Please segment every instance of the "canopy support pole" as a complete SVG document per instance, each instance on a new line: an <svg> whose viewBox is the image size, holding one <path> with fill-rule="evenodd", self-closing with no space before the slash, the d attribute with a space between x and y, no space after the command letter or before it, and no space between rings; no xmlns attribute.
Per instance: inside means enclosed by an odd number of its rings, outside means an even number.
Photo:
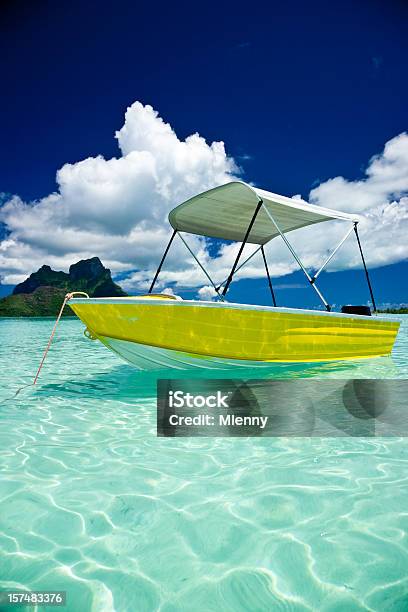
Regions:
<svg viewBox="0 0 408 612"><path fill-rule="evenodd" d="M266 258L264 249L264 245L261 245L261 250L264 263L267 276L268 280L268 282L274 307L276 307L276 301L274 292L270 276Z"/></svg>
<svg viewBox="0 0 408 612"><path fill-rule="evenodd" d="M150 288L148 292L149 294L153 292L152 291L155 285L157 279L167 255L174 238L178 230L174 229L173 233L166 248L161 260L158 268L151 284Z"/></svg>
<svg viewBox="0 0 408 612"><path fill-rule="evenodd" d="M328 257L316 273L312 276L312 281L315 282L315 281L319 275L331 260L343 244L353 230L353 226L351 226L351 227L347 232L340 242Z"/></svg>
<svg viewBox="0 0 408 612"><path fill-rule="evenodd" d="M363 252L358 232L357 227L357 222L355 222L354 225L354 229L356 236L358 245L362 260L363 265L365 272L367 282L371 298L372 303L373 305L374 313L378 311L377 310L371 283Z"/></svg>
<svg viewBox="0 0 408 612"><path fill-rule="evenodd" d="M260 251L262 247L258 246L253 253L238 266L237 267L234 273L234 275L251 260L254 256L254 255ZM227 281L228 277L227 277L220 283L216 289L220 290L224 283Z"/></svg>
<svg viewBox="0 0 408 612"><path fill-rule="evenodd" d="M263 204L263 200L260 199L257 205L249 225L238 253L232 268L222 292L223 297L227 292L233 276L235 272L240 258L243 250L248 238L258 213Z"/></svg>
<svg viewBox="0 0 408 612"><path fill-rule="evenodd" d="M331 308L317 287L315 283L312 278L307 271L288 240L285 235L280 229L267 207L264 204L264 209L272 222L284 241L289 250L303 271L309 282L316 292L324 305L327 311L331 312Z"/></svg>
<svg viewBox="0 0 408 612"><path fill-rule="evenodd" d="M182 241L189 252L195 260L198 265L204 273L207 278L210 282L217 294L219 298L223 301L224 301L224 296L219 294L219 288L217 288L215 284L207 272L204 267L198 259L186 241L183 237L179 231L178 235L179 237Z"/></svg>

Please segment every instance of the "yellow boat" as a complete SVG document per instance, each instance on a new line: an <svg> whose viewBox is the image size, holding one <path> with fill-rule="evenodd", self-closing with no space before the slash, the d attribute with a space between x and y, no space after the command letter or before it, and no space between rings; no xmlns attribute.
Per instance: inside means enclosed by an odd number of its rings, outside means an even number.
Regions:
<svg viewBox="0 0 408 612"><path fill-rule="evenodd" d="M98 340L132 364L142 369L175 368L224 368L233 365L266 367L272 362L309 362L369 358L390 354L398 332L399 322L371 314L370 308L362 306L345 306L340 313L332 311L316 284L316 279L353 230L357 239L375 314L375 301L357 229L358 217L320 207L255 188L243 182L235 181L198 195L172 210L169 219L173 232L147 295L121 298L75 298L67 302L87 327L87 336ZM280 235L324 305L325 311L277 307L264 249L266 243ZM170 247L176 235L180 237L213 286L219 301L183 300L179 297L152 293ZM313 276L306 270L285 234L296 229L329 220L340 220L347 223L347 232ZM238 254L228 278L217 285L192 252L181 232L242 242ZM273 306L253 306L226 302L226 295L234 274L260 250L262 255L271 295ZM244 262L239 263L246 243L258 244L258 248Z"/></svg>

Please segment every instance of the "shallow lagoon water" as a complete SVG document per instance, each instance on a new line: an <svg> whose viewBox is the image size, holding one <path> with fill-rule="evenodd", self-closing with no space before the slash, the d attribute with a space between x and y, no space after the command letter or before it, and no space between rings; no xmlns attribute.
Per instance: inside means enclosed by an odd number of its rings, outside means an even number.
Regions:
<svg viewBox="0 0 408 612"><path fill-rule="evenodd" d="M404 438L191 438L156 438L156 375L136 371L98 344L83 338L81 322L71 319L62 320L37 388L24 388L16 398L8 400L20 386L31 382L52 326L52 320L0 319L0 588L67 590L67 611L240 611L293 610L352 611L356 610L403 611L408 610L408 478L408 440ZM271 366L268 377L408 378L408 319L405 315L393 357L331 364L292 364ZM258 371L239 372L240 376L259 378ZM234 377L235 372L216 372L217 377Z"/></svg>

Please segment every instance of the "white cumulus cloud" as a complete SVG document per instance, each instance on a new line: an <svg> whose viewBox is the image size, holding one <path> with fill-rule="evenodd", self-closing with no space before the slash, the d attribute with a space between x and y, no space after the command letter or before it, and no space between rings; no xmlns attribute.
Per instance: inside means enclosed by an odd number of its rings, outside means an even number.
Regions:
<svg viewBox="0 0 408 612"><path fill-rule="evenodd" d="M402 133L386 143L383 152L371 158L363 179L350 182L343 177L336 177L321 184L312 190L309 198L312 203L340 210L355 212L362 216L358 227L368 264L373 268L401 261L408 257L408 242L406 238L408 231L408 133ZM348 242L332 262L331 269L342 269L360 266L360 258L356 248L348 248ZM328 238L335 240L340 234L339 224L335 224L331 227L327 224L323 232L314 227L315 246L319 248L324 247Z"/></svg>
<svg viewBox="0 0 408 612"><path fill-rule="evenodd" d="M166 220L169 209L198 192L229 181L237 171L234 160L226 155L223 142L208 143L197 134L187 137L185 141L179 139L169 124L165 123L151 106L135 102L126 112L124 126L115 134L123 156L106 160L101 156L88 158L73 164L65 164L57 173L57 191L36 202L24 202L17 195L5 202L0 210L0 220L6 227L7 237L0 245L0 272L3 283L17 283L45 262L58 269L67 269L71 263L79 259L97 255L116 273L137 269L135 280L148 278L161 255L163 244L168 240L169 228ZM181 270L186 259L184 246L176 242L166 265L169 271ZM193 238L192 243L196 249L200 244L200 239ZM131 289L131 277L124 283Z"/></svg>
<svg viewBox="0 0 408 612"><path fill-rule="evenodd" d="M91 157L73 164L66 164L57 172L55 192L37 201L25 202L16 195L5 201L0 209L0 220L6 228L6 237L0 244L0 276L3 283L15 284L46 262L55 269L67 270L70 264L80 259L98 255L129 292L146 291L171 233L167 220L168 212L176 205L197 193L236 178L240 172L233 159L226 154L223 142L208 143L197 133L180 140L170 125L164 121L151 106L135 102L126 112L124 124L115 134L121 155L116 158ZM408 230L408 135L404 133L386 142L383 152L370 159L364 177L355 181L339 176L320 184L310 192L309 200L318 205L362 214L360 232L368 264L372 267L393 263L408 258L407 235ZM179 292L184 288L196 290L199 299L211 299L214 295L213 289L180 240L175 239L156 288ZM346 231L345 223L330 221L288 234L306 267L317 268ZM211 256L206 239L189 235L186 240L217 284L226 278L239 248L237 244L223 244L215 255ZM299 268L281 240L277 237L266 248L271 273L274 277L285 275ZM351 236L330 265L331 270L352 268L362 265L355 243ZM256 278L264 275L263 261L259 253L236 276L242 278ZM243 259L255 249L254 245L247 245L244 250Z"/></svg>
<svg viewBox="0 0 408 612"><path fill-rule="evenodd" d="M201 287L198 291L198 298L201 300L205 301L209 301L216 297L217 293L214 288L214 287L210 285L208 285Z"/></svg>

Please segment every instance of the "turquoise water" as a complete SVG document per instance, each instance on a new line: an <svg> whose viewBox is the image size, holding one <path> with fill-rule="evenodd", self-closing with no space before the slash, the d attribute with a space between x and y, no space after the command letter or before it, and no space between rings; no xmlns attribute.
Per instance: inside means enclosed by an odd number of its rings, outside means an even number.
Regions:
<svg viewBox="0 0 408 612"><path fill-rule="evenodd" d="M155 376L133 370L99 344L85 340L78 320L62 320L37 388L27 387L13 400L0 402L0 588L67 590L67 611L128 611L301 611L408 610L408 444L405 438L310 439L282 438L156 438ZM0 319L0 401L11 397L18 387L31 382L52 326L52 320ZM408 317L404 321L393 358L325 365L273 365L270 377L408 377ZM245 376L260 376L250 370ZM232 372L217 375L232 378Z"/></svg>

